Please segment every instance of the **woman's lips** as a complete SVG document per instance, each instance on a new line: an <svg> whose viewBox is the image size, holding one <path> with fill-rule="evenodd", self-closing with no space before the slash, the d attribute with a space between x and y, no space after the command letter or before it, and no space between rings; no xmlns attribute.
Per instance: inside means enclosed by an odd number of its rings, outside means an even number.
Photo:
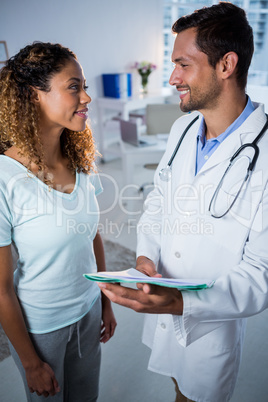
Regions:
<svg viewBox="0 0 268 402"><path fill-rule="evenodd" d="M88 110L87 108L85 109L79 110L75 112L75 114L82 118L86 120L88 117L88 113L87 115Z"/></svg>

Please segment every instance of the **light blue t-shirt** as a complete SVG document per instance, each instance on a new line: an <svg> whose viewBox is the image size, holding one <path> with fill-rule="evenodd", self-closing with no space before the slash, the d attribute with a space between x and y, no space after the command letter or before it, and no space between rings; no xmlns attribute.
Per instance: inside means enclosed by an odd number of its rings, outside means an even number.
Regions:
<svg viewBox="0 0 268 402"><path fill-rule="evenodd" d="M64 193L51 189L34 175L30 174L23 165L11 158L0 155L0 246L5 246L13 243L17 249L19 258L14 276L14 282L15 290L20 301L28 330L34 333L43 333L50 332L76 322L88 312L99 294L99 289L96 283L86 280L82 275L87 272L96 272L97 268L93 248L93 240L96 234L99 220L99 211L96 195L102 191L101 183L97 174L76 173L76 184L71 194Z"/></svg>

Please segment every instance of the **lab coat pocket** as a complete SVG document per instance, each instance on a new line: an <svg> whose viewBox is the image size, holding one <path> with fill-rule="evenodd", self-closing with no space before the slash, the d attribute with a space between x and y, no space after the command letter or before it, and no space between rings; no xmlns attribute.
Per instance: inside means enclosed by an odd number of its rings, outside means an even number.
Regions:
<svg viewBox="0 0 268 402"><path fill-rule="evenodd" d="M211 349L217 350L222 352L233 351L237 346L241 342L243 342L246 325L246 320L241 319L239 320L232 320L223 322L221 326L212 331L207 337L210 338L209 343ZM206 342L205 336L201 342ZM207 325L205 323L201 324L202 325Z"/></svg>

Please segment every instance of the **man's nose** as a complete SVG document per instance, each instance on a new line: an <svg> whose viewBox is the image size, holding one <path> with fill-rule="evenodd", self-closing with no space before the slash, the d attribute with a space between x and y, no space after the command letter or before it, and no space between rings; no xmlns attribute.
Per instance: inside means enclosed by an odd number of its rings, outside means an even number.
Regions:
<svg viewBox="0 0 268 402"><path fill-rule="evenodd" d="M170 86L171 85L175 85L180 84L183 82L181 77L180 76L178 69L175 67L171 74L169 81Z"/></svg>

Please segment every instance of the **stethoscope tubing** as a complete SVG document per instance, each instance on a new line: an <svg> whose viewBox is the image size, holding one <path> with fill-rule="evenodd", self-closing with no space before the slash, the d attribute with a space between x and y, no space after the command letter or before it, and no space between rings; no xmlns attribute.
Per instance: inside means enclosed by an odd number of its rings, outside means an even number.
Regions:
<svg viewBox="0 0 268 402"><path fill-rule="evenodd" d="M267 129L268 127L268 116L266 113L266 121L262 129L255 139L254 139L252 143L247 143L242 145L233 155L230 159L230 163L234 162L233 161L242 151L243 150L248 147L252 147L254 150L254 156L248 168L251 172L254 168L256 164L259 154L259 149L257 145L257 144ZM185 129L182 134L169 160L167 164L168 167L171 167L171 165L174 159L177 154L183 140L189 130L194 123L199 119L199 115L193 119Z"/></svg>
<svg viewBox="0 0 268 402"><path fill-rule="evenodd" d="M180 138L174 150L170 159L166 165L170 167L178 151L185 136L193 124L199 119L199 115L198 115L191 121L185 129Z"/></svg>
<svg viewBox="0 0 268 402"><path fill-rule="evenodd" d="M208 209L212 216L217 219L224 217L232 208L238 197L242 189L244 184L250 179L252 172L255 167L259 154L259 148L257 144L264 134L268 127L268 116L266 113L266 121L262 129L255 139L254 139L252 143L247 143L240 146L238 150L234 153L230 160L229 164L216 188L216 189L211 199ZM216 215L211 212L212 205L218 194L224 179L228 172L231 168L235 160L244 149L249 147L254 149L254 156L247 169L246 175L234 199L231 204L228 208L224 213L220 215Z"/></svg>
<svg viewBox="0 0 268 402"><path fill-rule="evenodd" d="M247 143L240 146L238 150L234 153L230 159L229 164L217 186L215 191L211 199L209 206L209 210L211 214L214 218L220 218L226 215L230 210L233 206L237 199L241 191L243 186L249 179L258 159L259 155L259 148L257 144L264 134L268 127L268 116L266 113L266 121L263 127L260 132L257 136L251 143ZM246 175L239 189L239 190L227 211L219 216L214 215L211 211L212 203L216 198L219 192L222 183L227 173L233 165L235 160L242 151L249 147L254 149L254 155L251 162L249 164ZM167 167L163 169L159 172L160 178L165 170L169 170L169 175L168 179L161 179L165 181L170 180L171 176L171 165L174 159L177 154L183 140L185 136L193 124L199 119L199 115L193 119L185 129L182 134L167 164Z"/></svg>
<svg viewBox="0 0 268 402"><path fill-rule="evenodd" d="M215 192L213 194L209 204L208 210L213 218L219 219L225 216L231 210L237 199L244 185L247 181L252 172L248 166L246 175L237 192L233 200L226 211L220 215L216 215L211 212L212 206L213 203L216 198L217 197L224 179L231 168L233 164L235 159L234 159L228 166L216 188Z"/></svg>

